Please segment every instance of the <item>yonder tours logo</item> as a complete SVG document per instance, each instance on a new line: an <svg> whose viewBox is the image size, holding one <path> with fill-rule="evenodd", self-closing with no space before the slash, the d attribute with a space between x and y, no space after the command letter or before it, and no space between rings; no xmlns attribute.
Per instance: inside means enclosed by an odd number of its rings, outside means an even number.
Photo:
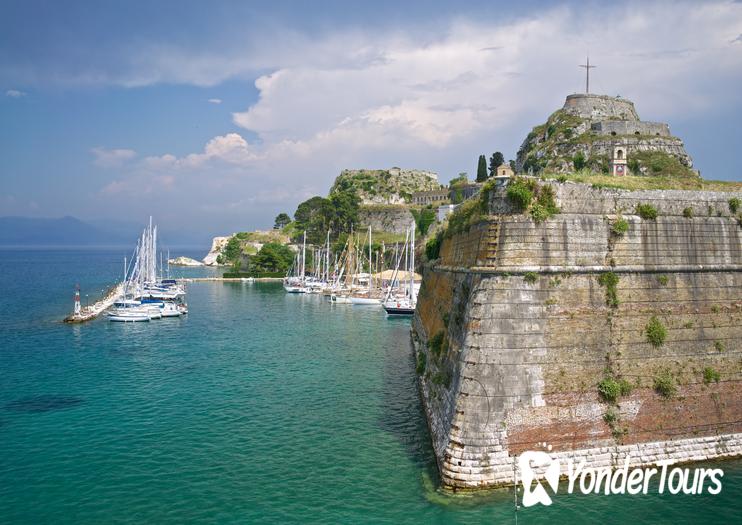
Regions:
<svg viewBox="0 0 742 525"><path fill-rule="evenodd" d="M571 458L564 459L567 493L572 494L578 489L583 494L648 494L651 480L657 481L656 487L659 494L663 494L666 490L671 494L683 494L690 495L706 493L716 495L722 491L721 479L724 474L722 469L669 467L676 463L672 460L658 461L653 468L637 467L630 469L631 457L628 453L623 460L623 466L615 470L609 467L596 468L587 466L584 457L578 464ZM552 499L545 486L549 487L554 496L559 492L559 480L562 473L562 462L543 451L526 451L519 456L518 461L523 489L522 505L526 508L540 503L546 506L551 505Z"/></svg>

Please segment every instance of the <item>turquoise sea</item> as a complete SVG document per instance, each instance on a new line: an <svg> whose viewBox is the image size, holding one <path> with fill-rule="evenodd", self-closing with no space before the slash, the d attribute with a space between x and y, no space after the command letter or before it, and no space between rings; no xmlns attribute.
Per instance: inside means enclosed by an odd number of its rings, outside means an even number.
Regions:
<svg viewBox="0 0 742 525"><path fill-rule="evenodd" d="M328 304L319 297L286 295L278 283L192 283L188 290L189 316L130 325L99 321L72 327L59 322L70 311L75 282L93 299L119 276L125 250L64 250L0 250L0 523L516 523L512 491L472 497L452 497L438 492L434 458L415 382L407 320L387 320L380 312L361 307ZM558 493L551 507L520 508L517 523L739 523L742 497L742 461L717 463L725 472L720 495L572 496ZM214 270L180 269L177 274L206 275Z"/></svg>

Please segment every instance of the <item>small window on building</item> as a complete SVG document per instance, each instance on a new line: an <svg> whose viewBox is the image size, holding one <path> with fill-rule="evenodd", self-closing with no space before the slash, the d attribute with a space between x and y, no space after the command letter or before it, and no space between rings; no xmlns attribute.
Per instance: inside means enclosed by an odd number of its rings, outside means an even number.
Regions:
<svg viewBox="0 0 742 525"><path fill-rule="evenodd" d="M623 158L623 151L619 149L618 151L617 149L617 159L622 160Z"/></svg>
<svg viewBox="0 0 742 525"><path fill-rule="evenodd" d="M616 132L614 131L612 131L611 134L612 136L616 136Z"/></svg>
<svg viewBox="0 0 742 525"><path fill-rule="evenodd" d="M640 132L639 131L635 131L635 135L640 135Z"/></svg>

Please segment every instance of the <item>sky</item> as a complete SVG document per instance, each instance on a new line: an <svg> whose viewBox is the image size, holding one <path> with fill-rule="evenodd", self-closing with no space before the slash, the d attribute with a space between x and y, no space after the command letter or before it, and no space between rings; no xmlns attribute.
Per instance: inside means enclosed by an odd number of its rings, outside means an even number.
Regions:
<svg viewBox="0 0 742 525"><path fill-rule="evenodd" d="M584 70L578 67L588 55L597 68L591 71L591 92L632 99L642 120L669 122L672 133L681 137L704 178L741 181L738 154L742 133L742 3L726 1L694 2L436 2L128 1L54 2L0 0L0 216L60 217L68 214L84 220L144 221L151 214L164 230L185 230L200 238L271 226L278 212L293 213L298 203L314 195L325 195L341 169L405 167L436 171L443 184L462 171L475 175L478 155L501 151L511 159L529 131L562 105L566 94L584 91Z"/></svg>

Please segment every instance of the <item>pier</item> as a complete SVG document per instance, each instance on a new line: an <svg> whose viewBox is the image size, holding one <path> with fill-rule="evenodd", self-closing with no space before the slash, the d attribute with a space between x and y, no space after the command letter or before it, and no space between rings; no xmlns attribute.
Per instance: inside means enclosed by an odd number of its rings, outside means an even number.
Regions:
<svg viewBox="0 0 742 525"><path fill-rule="evenodd" d="M82 323L94 319L104 311L113 305L119 298L123 296L124 287L124 283L119 283L111 288L102 299L91 305L80 308L79 311L70 315L64 319L64 323Z"/></svg>

